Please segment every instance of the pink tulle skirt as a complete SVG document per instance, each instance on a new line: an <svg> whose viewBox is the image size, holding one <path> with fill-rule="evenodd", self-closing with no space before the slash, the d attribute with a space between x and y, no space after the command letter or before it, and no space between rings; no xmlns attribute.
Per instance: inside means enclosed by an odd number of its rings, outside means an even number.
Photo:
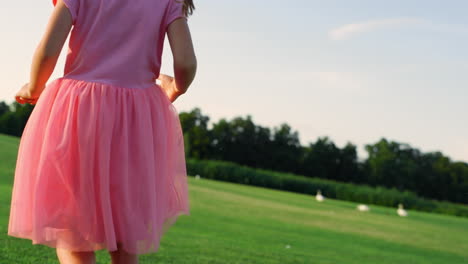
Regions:
<svg viewBox="0 0 468 264"><path fill-rule="evenodd" d="M16 166L9 222L8 235L32 240L32 243L76 251L117 250L118 246L133 254L145 254L157 251L162 236L181 214L189 215L189 205L183 135L177 111L159 85L142 89L119 87L114 85L63 78L59 78L50 83L42 93L32 112L21 137Z"/></svg>

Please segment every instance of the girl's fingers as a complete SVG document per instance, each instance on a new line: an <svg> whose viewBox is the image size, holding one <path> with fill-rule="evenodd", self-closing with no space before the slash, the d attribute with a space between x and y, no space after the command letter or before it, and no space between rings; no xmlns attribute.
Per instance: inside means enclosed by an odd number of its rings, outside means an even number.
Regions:
<svg viewBox="0 0 468 264"><path fill-rule="evenodd" d="M27 103L34 104L36 103L37 99L38 98L24 98L20 96L16 96L15 98L18 103L23 104Z"/></svg>
<svg viewBox="0 0 468 264"><path fill-rule="evenodd" d="M18 103L22 104L26 103L25 102L21 97L17 96L15 98Z"/></svg>

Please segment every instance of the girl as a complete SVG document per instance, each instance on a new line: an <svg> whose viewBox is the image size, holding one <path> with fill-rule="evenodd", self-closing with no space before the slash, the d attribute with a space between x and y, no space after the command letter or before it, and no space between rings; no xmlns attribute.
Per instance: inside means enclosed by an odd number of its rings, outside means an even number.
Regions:
<svg viewBox="0 0 468 264"><path fill-rule="evenodd" d="M190 215L189 210L183 137L177 111L171 103L186 92L195 77L196 61L187 20L194 8L192 0L54 0L55 7L44 35L36 50L32 64L30 82L19 90L15 98L20 103L29 103L35 105L23 132L19 147L12 196L8 235L32 240L32 244L41 244L56 248L59 263L95 263L95 250L108 249L113 263L138 263L138 255L157 251L162 236L181 214ZM161 57L166 33L169 40L174 60L174 78L160 73ZM45 85L54 69L61 50L72 27L65 67L64 76ZM160 80L160 86L155 83L156 79Z"/></svg>

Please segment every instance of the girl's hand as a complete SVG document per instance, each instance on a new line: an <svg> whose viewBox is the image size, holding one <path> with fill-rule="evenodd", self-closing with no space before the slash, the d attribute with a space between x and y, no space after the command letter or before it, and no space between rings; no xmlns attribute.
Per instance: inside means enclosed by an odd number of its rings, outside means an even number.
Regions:
<svg viewBox="0 0 468 264"><path fill-rule="evenodd" d="M161 73L157 80L158 80L162 83L160 85L163 90L164 91L171 102L174 102L182 93L176 89L175 79L172 77Z"/></svg>
<svg viewBox="0 0 468 264"><path fill-rule="evenodd" d="M29 83L28 83L24 85L23 86L17 93L16 92L15 99L18 103L23 104L28 103L32 105L35 105L40 95L40 93L31 92L29 88Z"/></svg>

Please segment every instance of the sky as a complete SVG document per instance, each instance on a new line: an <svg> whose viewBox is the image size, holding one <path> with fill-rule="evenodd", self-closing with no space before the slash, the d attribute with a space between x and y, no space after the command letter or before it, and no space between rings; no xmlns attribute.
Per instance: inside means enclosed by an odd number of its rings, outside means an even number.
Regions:
<svg viewBox="0 0 468 264"><path fill-rule="evenodd" d="M339 148L349 142L356 144L360 158L366 158L365 144L374 144L382 138L408 144L424 152L440 151L453 160L468 162L468 69L468 1L462 0L433 1L429 0L329 0L325 1L303 0L245 0L227 1L195 0L196 9L189 22L198 62L197 77L187 92L173 104L179 112L189 111L198 106L215 123L221 118L229 119L251 115L255 124L272 128L287 122L299 135L302 146L314 142L320 137L328 136ZM28 81L32 55L42 35L53 7L51 0L27 2L9 0L0 11L0 31L2 35L0 73L2 84L0 88L0 99L11 104L18 89ZM172 74L172 59L166 42L163 58L162 73ZM67 47L65 46L51 80L62 77Z"/></svg>

